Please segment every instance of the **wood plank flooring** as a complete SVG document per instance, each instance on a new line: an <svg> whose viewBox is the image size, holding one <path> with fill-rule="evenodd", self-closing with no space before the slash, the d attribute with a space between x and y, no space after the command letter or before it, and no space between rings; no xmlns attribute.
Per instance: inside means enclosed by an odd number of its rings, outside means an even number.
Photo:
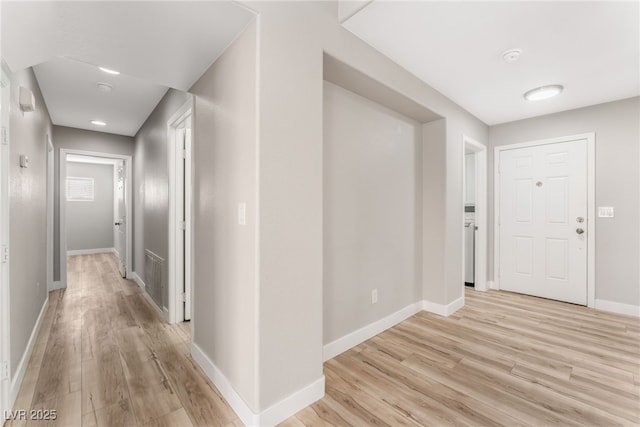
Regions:
<svg viewBox="0 0 640 427"><path fill-rule="evenodd" d="M495 426L547 425L586 426L640 425L640 319L601 312L577 306L504 292L476 292L468 289L466 306L448 319L423 312L324 364L326 396L281 424L285 426ZM70 257L67 289L50 293L50 303L14 409L57 409L56 421L10 421L5 426L179 426L239 426L243 425L189 355L190 333L189 324L167 325L140 288L132 282L119 277L114 256L105 254Z"/></svg>
<svg viewBox="0 0 640 427"><path fill-rule="evenodd" d="M378 426L439 426L443 425L484 426L560 425L565 426L639 426L640 420L640 318L607 313L569 304L503 292L479 292L467 290L465 307L448 318L422 312L345 353L325 363L326 397L281 424L285 426L367 425Z"/></svg>
<svg viewBox="0 0 640 427"><path fill-rule="evenodd" d="M68 288L51 292L49 305L14 409L56 409L57 419L49 421L19 420L8 422L6 426L84 426L144 427L151 426L234 426L239 424L237 417L190 356L190 323L169 326L136 284L119 276L115 258L108 254L71 256L68 268Z"/></svg>

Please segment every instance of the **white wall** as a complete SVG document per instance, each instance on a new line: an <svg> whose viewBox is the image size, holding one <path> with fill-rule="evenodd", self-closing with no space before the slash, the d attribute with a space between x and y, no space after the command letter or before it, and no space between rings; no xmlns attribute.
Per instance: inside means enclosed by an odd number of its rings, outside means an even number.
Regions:
<svg viewBox="0 0 640 427"><path fill-rule="evenodd" d="M422 131L419 123L329 82L324 82L324 227L323 341L327 344L422 299L421 283L422 211ZM371 304L371 291L377 289L379 302Z"/></svg>
<svg viewBox="0 0 640 427"><path fill-rule="evenodd" d="M135 138L133 194L134 210L134 224L133 269L142 280L146 281L144 265L146 248L166 260L162 271L163 282L159 289L151 289L149 282L147 290L160 307L168 307L168 288L169 190L167 122L176 111L190 99L191 95L174 89L169 89L136 134Z"/></svg>
<svg viewBox="0 0 640 427"><path fill-rule="evenodd" d="M67 251L110 248L114 248L114 165L67 162L67 176L91 178L94 180L94 201L67 201L66 211Z"/></svg>
<svg viewBox="0 0 640 427"><path fill-rule="evenodd" d="M640 170L638 163L640 144L640 97L635 97L619 101L493 126L489 130L491 147L515 143L586 133L595 131L596 157L596 206L614 206L616 218L596 218L596 267L596 299L638 306L640 302L640 276L638 268L640 261L640 190ZM493 278L493 175L493 156L489 156L489 212L490 223L489 242L490 274Z"/></svg>
<svg viewBox="0 0 640 427"><path fill-rule="evenodd" d="M257 83L256 78L257 34L256 23L252 22L247 29L203 75L189 91L195 95L193 208L194 306L193 318L194 328L193 341L215 365L254 413L259 413L258 388L258 316L257 303L259 296L257 277L257 139L256 134L257 116ZM246 203L246 225L238 225L238 203Z"/></svg>
<svg viewBox="0 0 640 427"><path fill-rule="evenodd" d="M10 143L10 187L9 192L10 214L10 316L11 377L15 375L18 365L26 350L28 341L47 296L46 269L46 170L47 134L51 134L52 126L49 114L33 72L31 68L11 74ZM23 113L19 107L19 90L21 86L30 89L35 97L36 111ZM23 154L29 157L29 168L21 168L19 158Z"/></svg>

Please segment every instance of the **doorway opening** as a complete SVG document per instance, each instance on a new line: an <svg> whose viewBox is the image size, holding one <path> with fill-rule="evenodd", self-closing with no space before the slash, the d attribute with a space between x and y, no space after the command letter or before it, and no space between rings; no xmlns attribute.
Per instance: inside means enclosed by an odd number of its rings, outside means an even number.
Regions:
<svg viewBox="0 0 640 427"><path fill-rule="evenodd" d="M67 256L111 252L117 257L121 276L130 279L132 272L132 228L129 223L129 213L132 205L131 178L131 156L67 149L60 149L59 187L60 273L60 283L58 287L67 287Z"/></svg>
<svg viewBox="0 0 640 427"><path fill-rule="evenodd" d="M169 298L169 323L177 323L191 320L193 292L192 285L192 217L191 213L192 203L192 121L193 101L189 100L167 121L169 176L169 253L168 276Z"/></svg>
<svg viewBox="0 0 640 427"><path fill-rule="evenodd" d="M487 281L487 167L486 146L466 136L463 136L463 213L463 285L470 286L477 290L484 291L488 290Z"/></svg>

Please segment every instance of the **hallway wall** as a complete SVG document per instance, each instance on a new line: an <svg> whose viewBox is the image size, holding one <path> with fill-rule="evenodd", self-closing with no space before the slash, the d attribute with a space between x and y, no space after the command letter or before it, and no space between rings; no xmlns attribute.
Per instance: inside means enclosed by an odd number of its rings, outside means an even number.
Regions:
<svg viewBox="0 0 640 427"><path fill-rule="evenodd" d="M257 120L257 69L257 33L256 22L252 22L245 31L204 74L191 88L195 101L193 208L194 322L193 342L228 380L236 391L254 412L259 412L258 399L258 348L257 303L260 291L257 279L257 154L258 148L256 132ZM246 203L246 225L238 224L238 203Z"/></svg>
<svg viewBox="0 0 640 427"><path fill-rule="evenodd" d="M135 135L134 172L134 184L133 188L134 212L133 220L134 224L133 271L146 283L144 267L145 253L147 249L164 259L161 289L146 289L161 308L168 306L168 282L169 198L168 193L169 187L167 122L176 111L187 102L192 95L170 88Z"/></svg>
<svg viewBox="0 0 640 427"><path fill-rule="evenodd" d="M67 176L90 178L94 179L94 201L67 201L66 213L67 221L66 227L67 235L67 251L114 248L114 165L67 162Z"/></svg>
<svg viewBox="0 0 640 427"><path fill-rule="evenodd" d="M47 297L46 268L46 175L47 135L51 135L52 129L51 120L33 71L30 68L10 74L11 84L10 132L10 185L9 192L10 214L10 270L11 376L13 380L39 314ZM21 86L31 90L35 97L35 112L21 112L19 105L19 90ZM21 168L19 158L23 154L29 157L29 168Z"/></svg>
<svg viewBox="0 0 640 427"><path fill-rule="evenodd" d="M79 150L132 156L134 153L134 139L130 137L67 127L54 125L52 132L52 142L54 146L55 156L55 160L54 205L54 281L60 280L60 231L59 227L60 217L60 208L59 204L60 188L59 177L60 155L60 148L72 149ZM135 180L133 183L135 189Z"/></svg>

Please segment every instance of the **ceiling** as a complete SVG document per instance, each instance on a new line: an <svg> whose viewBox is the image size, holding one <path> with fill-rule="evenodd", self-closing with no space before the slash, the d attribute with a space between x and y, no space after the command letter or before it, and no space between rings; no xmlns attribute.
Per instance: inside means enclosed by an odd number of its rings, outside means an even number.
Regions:
<svg viewBox="0 0 640 427"><path fill-rule="evenodd" d="M374 1L368 3L344 22L343 26L372 46L489 125L512 121L640 95L640 2L542 2L435 2L429 1L413 2ZM564 91L558 97L536 102L524 100L523 95L527 90L550 84L564 84ZM519 60L508 64L501 58L504 51L517 47L523 51Z"/></svg>
<svg viewBox="0 0 640 427"><path fill-rule="evenodd" d="M254 13L235 2L209 1L71 1L13 2L1 1L2 56L11 70L16 71L33 66L54 124L132 136L136 133L169 87L187 91L254 18ZM96 86L97 82L107 82L114 87L110 93L99 92ZM97 65L120 71L121 75L110 75L98 70ZM94 118L107 122L107 126L98 128L88 122Z"/></svg>

